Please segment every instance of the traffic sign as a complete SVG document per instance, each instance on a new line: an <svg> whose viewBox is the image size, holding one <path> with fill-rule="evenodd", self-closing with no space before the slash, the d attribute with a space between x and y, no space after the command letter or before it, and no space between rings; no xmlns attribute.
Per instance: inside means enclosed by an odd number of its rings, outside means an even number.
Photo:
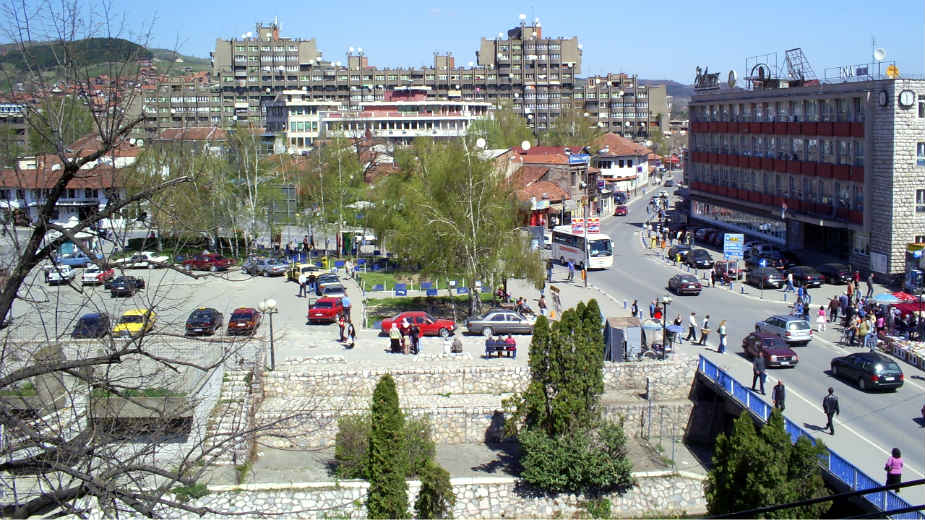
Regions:
<svg viewBox="0 0 925 520"><path fill-rule="evenodd" d="M744 235L740 234L724 233L724 258L728 260L742 258L744 246Z"/></svg>

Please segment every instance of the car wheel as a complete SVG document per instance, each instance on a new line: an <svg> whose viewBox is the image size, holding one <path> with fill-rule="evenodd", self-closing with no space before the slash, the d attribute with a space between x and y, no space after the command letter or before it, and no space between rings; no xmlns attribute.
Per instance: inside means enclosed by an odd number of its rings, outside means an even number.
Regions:
<svg viewBox="0 0 925 520"><path fill-rule="evenodd" d="M215 272L217 271L217 267L215 265L211 265L209 269L210 272Z"/></svg>
<svg viewBox="0 0 925 520"><path fill-rule="evenodd" d="M485 327L482 332L483 337L490 337L493 335L493 331L491 327Z"/></svg>
<svg viewBox="0 0 925 520"><path fill-rule="evenodd" d="M441 328L438 333L441 338L445 338L449 336L449 331L445 328Z"/></svg>
<svg viewBox="0 0 925 520"><path fill-rule="evenodd" d="M867 389L865 381L864 381L863 377L859 377L857 383L860 390L864 391Z"/></svg>

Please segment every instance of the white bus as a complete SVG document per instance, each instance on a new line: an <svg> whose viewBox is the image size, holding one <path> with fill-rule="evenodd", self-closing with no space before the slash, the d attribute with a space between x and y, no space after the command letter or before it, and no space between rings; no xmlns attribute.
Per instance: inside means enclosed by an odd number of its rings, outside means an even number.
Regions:
<svg viewBox="0 0 925 520"><path fill-rule="evenodd" d="M606 269L611 267L613 263L613 244L611 239L608 235L596 232L588 232L587 237L587 246L584 231L573 232L571 225L555 226L552 235L552 249L551 258L565 264L571 260L577 269L581 269L588 261L588 269Z"/></svg>

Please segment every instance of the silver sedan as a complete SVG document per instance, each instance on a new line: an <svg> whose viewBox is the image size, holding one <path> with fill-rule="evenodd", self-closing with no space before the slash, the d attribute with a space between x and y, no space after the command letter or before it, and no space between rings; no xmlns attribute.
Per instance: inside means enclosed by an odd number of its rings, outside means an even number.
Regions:
<svg viewBox="0 0 925 520"><path fill-rule="evenodd" d="M471 334L480 334L487 337L499 334L532 334L536 318L531 316L526 316L516 311L504 309L492 309L480 317L466 321L467 331Z"/></svg>

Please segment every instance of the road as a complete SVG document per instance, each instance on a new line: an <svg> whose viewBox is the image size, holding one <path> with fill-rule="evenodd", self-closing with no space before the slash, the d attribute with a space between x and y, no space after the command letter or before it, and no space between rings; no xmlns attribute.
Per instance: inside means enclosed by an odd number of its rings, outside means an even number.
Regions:
<svg viewBox="0 0 925 520"><path fill-rule="evenodd" d="M780 376L789 390L788 412L799 412L812 419L797 422L811 431L825 423L820 401L831 385L840 399L841 408L840 421L847 428L840 428L834 437L816 432L825 443L853 462L863 460L862 469L876 479L884 479L882 467L891 448L898 447L902 450L905 463L904 478L922 478L925 465L925 430L919 421L925 393L925 373L897 359L906 376L904 386L894 393L866 393L831 376L828 372L831 358L860 350L835 344L840 333L832 326L824 335L814 334L815 339L806 347L796 347L801 362L793 369L769 370L767 394ZM738 287L734 290L705 287L700 296L673 296L669 311L671 318L681 313L686 331L689 312L695 311L700 322L705 314L711 315L713 348L696 347L686 344L679 348L687 352L705 354L720 365L728 369L744 383L750 383L750 361L741 355L741 340L754 329L754 324L770 315L787 312L778 291L764 291L764 300L758 298L756 289L748 289L749 295L741 295ZM619 299L638 299L640 308L646 315L650 301L667 293L667 279L679 270L643 248L638 233L645 219L648 196L631 204L628 216L606 219L601 228L613 238L615 246L614 265L611 269L589 273L589 283L606 291ZM721 320L727 320L728 340L726 355L714 352L718 338L715 332ZM854 430L855 436L844 433Z"/></svg>

